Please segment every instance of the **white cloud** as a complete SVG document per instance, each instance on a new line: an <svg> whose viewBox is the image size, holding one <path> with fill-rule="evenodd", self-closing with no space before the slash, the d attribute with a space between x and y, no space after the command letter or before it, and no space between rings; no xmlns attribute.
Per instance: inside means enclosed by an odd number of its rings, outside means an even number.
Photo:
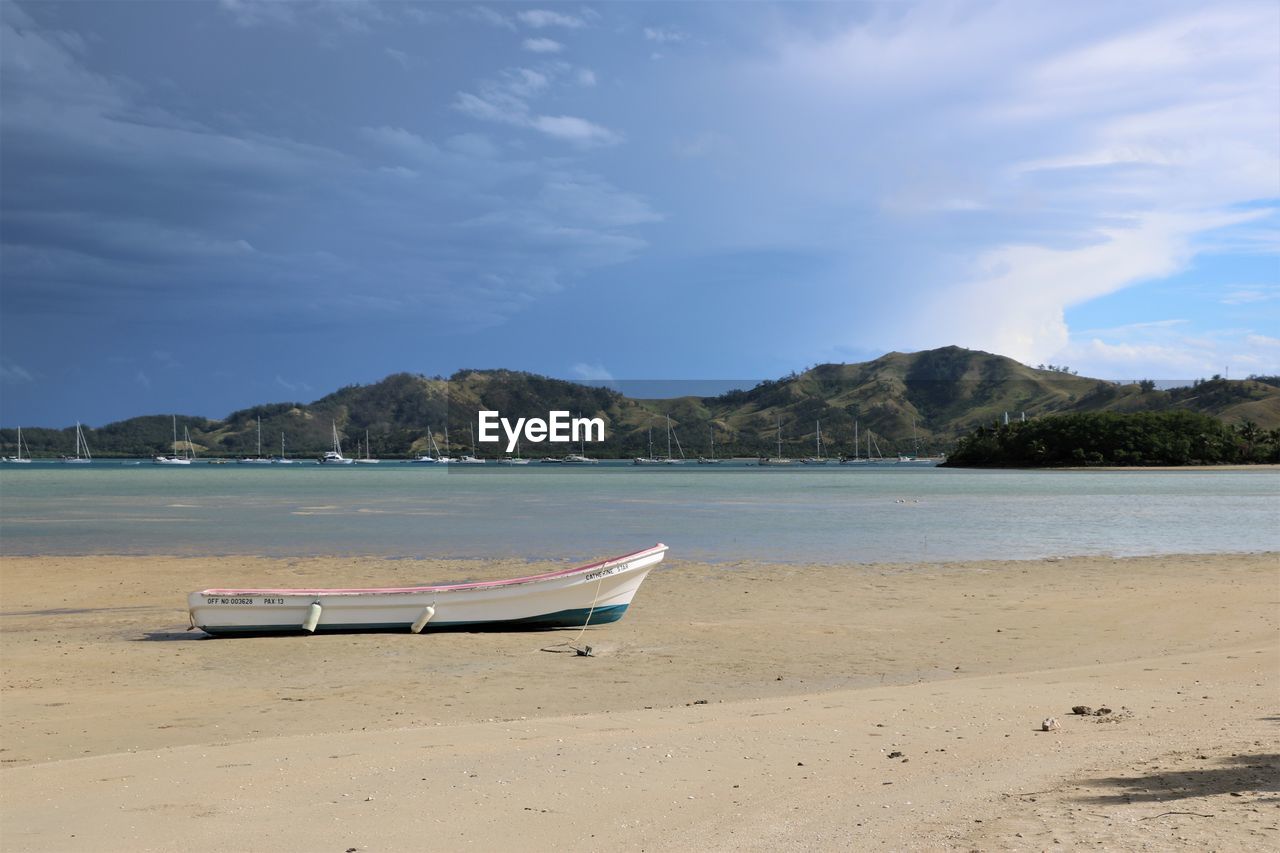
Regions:
<svg viewBox="0 0 1280 853"><path fill-rule="evenodd" d="M151 388L151 379L144 371L138 370L135 374L134 379L135 383L147 389Z"/></svg>
<svg viewBox="0 0 1280 853"><path fill-rule="evenodd" d="M254 27L268 24L289 25L295 23L294 8L292 4L275 0L219 0L218 5L223 11L230 15L237 25L244 27Z"/></svg>
<svg viewBox="0 0 1280 853"><path fill-rule="evenodd" d="M411 58L406 52L390 47L384 47L384 52L402 68L407 70L411 64Z"/></svg>
<svg viewBox="0 0 1280 853"><path fill-rule="evenodd" d="M559 76L572 67L565 63L554 63L542 71L525 68L509 70L496 79L482 82L478 87L478 92L458 92L453 105L455 109L479 120L512 125L535 130L549 137L584 147L608 146L620 143L623 139L621 134L581 117L565 115L556 116L535 114L530 107L530 100L540 96L551 87L552 75Z"/></svg>
<svg viewBox="0 0 1280 853"><path fill-rule="evenodd" d="M1220 302L1227 305L1244 305L1262 303L1280 299L1280 285L1257 285L1237 288L1222 296Z"/></svg>
<svg viewBox="0 0 1280 853"><path fill-rule="evenodd" d="M517 27L511 18L488 7L482 6L468 6L459 11L461 15L475 21L499 28L513 30Z"/></svg>
<svg viewBox="0 0 1280 853"><path fill-rule="evenodd" d="M17 384L34 382L35 378L31 371L7 359L0 359L0 382Z"/></svg>
<svg viewBox="0 0 1280 853"><path fill-rule="evenodd" d="M651 41L662 44L683 42L689 38L688 34L676 29L646 27L643 31L645 39Z"/></svg>
<svg viewBox="0 0 1280 853"><path fill-rule="evenodd" d="M616 378L599 362L590 363L579 362L570 366L570 375L574 378L582 380L612 382Z"/></svg>
<svg viewBox="0 0 1280 853"><path fill-rule="evenodd" d="M527 51L544 54L560 53L564 47L560 42L547 38L540 37L525 39L522 44L523 48Z"/></svg>
<svg viewBox="0 0 1280 853"><path fill-rule="evenodd" d="M571 29L583 28L587 22L581 17L556 12L542 9L520 11L516 17L524 24L536 29L551 27L561 27Z"/></svg>
<svg viewBox="0 0 1280 853"><path fill-rule="evenodd" d="M586 68L579 68L576 73L576 79L579 85L585 87L594 87L597 83L597 77L593 70Z"/></svg>
<svg viewBox="0 0 1280 853"><path fill-rule="evenodd" d="M620 134L582 118L571 116L536 116L531 121L531 127L551 137L571 142L583 146L604 146L617 144L623 140Z"/></svg>

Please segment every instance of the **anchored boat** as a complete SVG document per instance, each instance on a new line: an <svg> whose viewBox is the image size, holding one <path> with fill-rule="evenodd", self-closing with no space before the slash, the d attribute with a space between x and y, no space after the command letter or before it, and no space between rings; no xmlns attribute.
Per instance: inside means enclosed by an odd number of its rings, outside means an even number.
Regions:
<svg viewBox="0 0 1280 853"><path fill-rule="evenodd" d="M512 579L421 587L356 589L208 589L188 595L190 624L212 635L242 635L383 630L407 630L415 634L429 630L520 630L577 627L620 620L645 577L663 558L668 547L660 543L647 549L576 568Z"/></svg>

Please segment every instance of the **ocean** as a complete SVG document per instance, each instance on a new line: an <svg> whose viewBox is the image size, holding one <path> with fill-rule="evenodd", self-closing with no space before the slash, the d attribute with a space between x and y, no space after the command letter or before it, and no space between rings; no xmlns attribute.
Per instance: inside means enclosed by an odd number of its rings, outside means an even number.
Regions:
<svg viewBox="0 0 1280 853"><path fill-rule="evenodd" d="M363 555L390 559L514 557L576 560L621 553L661 541L672 547L672 557L713 562L745 561L847 563L1045 558L1059 556L1280 551L1280 475L1273 469L1205 471L990 471L896 466L759 468L734 465L641 467L618 463L584 467L545 465L438 468L390 463L365 467L192 465L172 468L99 462L88 466L36 465L0 467L0 555Z"/></svg>

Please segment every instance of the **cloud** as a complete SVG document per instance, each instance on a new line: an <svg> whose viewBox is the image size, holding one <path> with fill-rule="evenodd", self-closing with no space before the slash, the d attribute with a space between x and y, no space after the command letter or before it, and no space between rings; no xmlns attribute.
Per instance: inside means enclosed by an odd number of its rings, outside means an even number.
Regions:
<svg viewBox="0 0 1280 853"><path fill-rule="evenodd" d="M468 6L460 10L459 14L469 19L495 27L511 30L516 30L516 25L511 18L488 7L482 6Z"/></svg>
<svg viewBox="0 0 1280 853"><path fill-rule="evenodd" d="M1223 304L1230 305L1245 305L1263 303L1280 299L1280 285L1260 285L1241 287L1233 290L1222 296L1219 301Z"/></svg>
<svg viewBox="0 0 1280 853"><path fill-rule="evenodd" d="M562 51L563 46L560 42L547 38L528 38L523 41L522 45L525 50L536 53L547 54L558 53Z"/></svg>
<svg viewBox="0 0 1280 853"><path fill-rule="evenodd" d="M270 24L281 25L291 25L296 23L294 4L272 0L218 0L218 7L227 14L241 27L256 27Z"/></svg>
<svg viewBox="0 0 1280 853"><path fill-rule="evenodd" d="M597 382L614 382L616 377L599 362L592 363L576 362L569 368L570 376L576 379Z"/></svg>
<svg viewBox="0 0 1280 853"><path fill-rule="evenodd" d="M585 87L594 87L597 83L597 77L594 71L588 68L579 68L576 73L576 80L579 85Z"/></svg>
<svg viewBox="0 0 1280 853"><path fill-rule="evenodd" d="M22 383L31 383L35 381L35 377L32 372L22 366L7 359L0 358L0 382L17 384Z"/></svg>
<svg viewBox="0 0 1280 853"><path fill-rule="evenodd" d="M303 381L291 381L287 380L280 375L276 373L275 378L275 384L292 394L305 393L309 393L313 390L310 385Z"/></svg>
<svg viewBox="0 0 1280 853"><path fill-rule="evenodd" d="M537 29L552 27L559 27L571 29L577 29L586 26L585 18L542 9L520 11L516 17L527 26Z"/></svg>
<svg viewBox="0 0 1280 853"><path fill-rule="evenodd" d="M390 47L384 47L384 52L403 69L408 70L411 64L411 57L406 52Z"/></svg>
<svg viewBox="0 0 1280 853"><path fill-rule="evenodd" d="M135 374L134 379L135 383L144 388L150 389L151 385L151 379L144 371L138 370Z"/></svg>
<svg viewBox="0 0 1280 853"><path fill-rule="evenodd" d="M530 102L549 90L555 77L564 73L571 67L562 62L541 70L519 68L507 70L497 78L479 83L477 92L458 92L453 103L454 109L476 119L535 130L551 138L572 143L580 147L614 146L624 140L621 134L584 118L566 115L540 115L533 112Z"/></svg>
<svg viewBox="0 0 1280 853"><path fill-rule="evenodd" d="M548 136L584 146L615 145L624 140L620 134L582 118L571 116L535 116L530 121L530 126Z"/></svg>
<svg viewBox="0 0 1280 853"><path fill-rule="evenodd" d="M679 30L666 28L660 28L644 27L643 34L645 39L651 41L661 44L679 43L685 41L689 38L688 34Z"/></svg>

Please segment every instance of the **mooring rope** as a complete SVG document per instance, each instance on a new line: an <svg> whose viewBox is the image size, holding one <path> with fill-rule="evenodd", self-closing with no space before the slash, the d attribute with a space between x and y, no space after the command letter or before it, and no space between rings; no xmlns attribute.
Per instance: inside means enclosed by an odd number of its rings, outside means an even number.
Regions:
<svg viewBox="0 0 1280 853"><path fill-rule="evenodd" d="M567 646L579 656L591 656L591 647L578 648L577 644L588 627L598 601L599 594L604 575L602 573L597 579L597 583L593 598L592 604L583 625L578 634L572 641L566 641L542 648L541 651L554 652L560 652L560 646Z"/></svg>

